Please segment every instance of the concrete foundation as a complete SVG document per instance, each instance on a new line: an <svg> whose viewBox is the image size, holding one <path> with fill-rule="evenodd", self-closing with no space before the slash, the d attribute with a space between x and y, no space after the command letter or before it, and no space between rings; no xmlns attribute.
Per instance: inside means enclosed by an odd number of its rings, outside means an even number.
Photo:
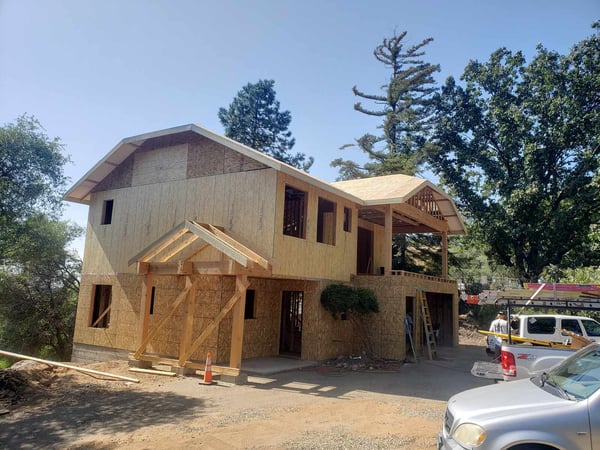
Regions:
<svg viewBox="0 0 600 450"><path fill-rule="evenodd" d="M143 369L152 369L154 364L150 361L139 360L133 359L129 359L128 362L129 367L133 367Z"/></svg>
<svg viewBox="0 0 600 450"><path fill-rule="evenodd" d="M240 373L238 376L221 374L219 376L219 380L228 383L237 385L241 385L246 384L248 380L248 376L244 373Z"/></svg>
<svg viewBox="0 0 600 450"><path fill-rule="evenodd" d="M188 367L175 366L171 366L171 370L169 370L173 373L175 373L179 376L191 376L196 375L196 369Z"/></svg>

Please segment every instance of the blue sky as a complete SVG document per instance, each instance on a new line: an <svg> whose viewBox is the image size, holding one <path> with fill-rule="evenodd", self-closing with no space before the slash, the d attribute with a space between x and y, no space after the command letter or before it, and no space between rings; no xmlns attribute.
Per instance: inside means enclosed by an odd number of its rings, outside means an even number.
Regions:
<svg viewBox="0 0 600 450"><path fill-rule="evenodd" d="M273 78L282 109L292 112L291 130L296 140L295 150L316 158L310 173L326 181L333 181L338 173L328 165L335 158L359 159L358 151L338 149L366 132L374 132L379 122L352 110L357 99L351 92L354 85L365 92L376 93L390 75L371 53L383 38L407 30L407 43L416 43L429 36L435 39L426 49L425 61L442 66L437 80L441 83L449 76L459 78L470 59L484 61L499 47L523 51L529 61L538 43L564 54L570 47L592 33L591 23L600 18L600 0L464 0L317 1L313 0L232 0L206 1L178 0L0 0L0 126L13 121L23 113L33 114L42 124L50 137L60 137L72 161L65 169L73 184L123 138L183 124L196 123L217 132L223 131L217 116L218 107L227 107L244 84ZM88 207L69 204L64 217L85 226ZM75 245L81 253L82 242Z"/></svg>

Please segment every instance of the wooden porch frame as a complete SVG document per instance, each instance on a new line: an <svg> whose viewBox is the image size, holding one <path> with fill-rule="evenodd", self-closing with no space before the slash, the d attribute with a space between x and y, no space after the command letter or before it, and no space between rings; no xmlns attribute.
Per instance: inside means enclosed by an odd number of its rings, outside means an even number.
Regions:
<svg viewBox="0 0 600 450"><path fill-rule="evenodd" d="M384 213L384 238L385 242L384 246L385 250L384 259L384 274L390 274L392 270L392 265L393 257L392 253L393 227L393 220L394 216L400 216L402 220L417 223L424 224L434 230L433 232L441 235L442 267L442 278L448 278L448 223L429 215L425 212L413 206L404 204L388 204L381 207L371 207L371 209L376 209Z"/></svg>
<svg viewBox="0 0 600 450"><path fill-rule="evenodd" d="M130 356L135 359L159 362L185 367L204 369L204 364L194 362L190 360L191 355L206 341L231 310L233 318L232 323L230 359L230 367L213 366L214 373L225 373L238 376L241 368L244 327L245 294L250 283L247 276L254 275L267 276L271 274L271 265L269 261L245 246L215 226L208 224L200 224L190 220L186 220L162 236L132 258L129 263L137 263L137 273L144 276L140 307L141 317L139 331L139 342L137 350ZM232 296L219 312L204 328L198 337L193 339L194 318L196 307L197 274L206 274L222 276L233 274L236 278L236 289ZM152 287L155 277L162 275L186 276L186 286L177 297L165 315L149 333L149 316ZM147 346L174 314L185 302L187 310L179 343L179 354L177 359L145 354ZM225 255L230 261L193 262L188 259L209 247L213 247ZM186 254L186 260L174 260L176 255ZM199 238L205 243L197 246Z"/></svg>

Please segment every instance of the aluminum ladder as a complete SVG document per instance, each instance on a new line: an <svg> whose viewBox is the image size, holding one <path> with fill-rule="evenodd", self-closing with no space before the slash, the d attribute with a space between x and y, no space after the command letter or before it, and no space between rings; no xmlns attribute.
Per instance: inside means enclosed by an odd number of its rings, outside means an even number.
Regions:
<svg viewBox="0 0 600 450"><path fill-rule="evenodd" d="M429 358L430 360L437 359L437 349L435 337L432 323L425 291L418 289L417 292L417 298L418 306L421 312Z"/></svg>

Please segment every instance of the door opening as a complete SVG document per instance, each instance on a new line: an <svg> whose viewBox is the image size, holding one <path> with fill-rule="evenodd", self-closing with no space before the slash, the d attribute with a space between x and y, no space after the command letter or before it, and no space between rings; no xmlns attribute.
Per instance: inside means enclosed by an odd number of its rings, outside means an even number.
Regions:
<svg viewBox="0 0 600 450"><path fill-rule="evenodd" d="M360 227L358 227L357 256L357 274L369 274L374 273L373 264L373 231Z"/></svg>
<svg viewBox="0 0 600 450"><path fill-rule="evenodd" d="M283 291L282 296L281 321L279 354L300 357L301 355L302 331L303 307L303 291Z"/></svg>

